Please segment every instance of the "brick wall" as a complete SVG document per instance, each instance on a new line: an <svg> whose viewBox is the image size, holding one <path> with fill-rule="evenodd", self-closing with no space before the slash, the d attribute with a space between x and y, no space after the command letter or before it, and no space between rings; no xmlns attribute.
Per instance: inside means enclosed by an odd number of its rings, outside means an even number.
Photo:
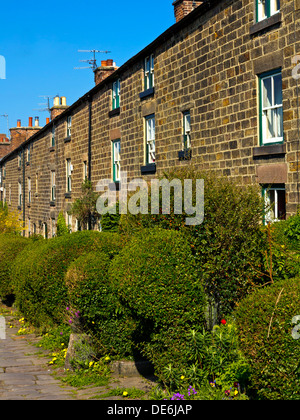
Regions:
<svg viewBox="0 0 300 420"><path fill-rule="evenodd" d="M106 178L112 179L112 140L121 139L121 169L128 172L128 178L138 177L151 178L155 174L141 175L141 169L145 164L145 117L155 113L156 174L162 175L165 170L192 164L201 169L210 169L221 175L238 180L242 184L284 184L286 189L287 215L295 214L297 207L297 183L299 179L299 140L297 128L297 81L292 77L293 57L299 53L300 25L300 5L297 1L295 14L292 0L282 3L281 13L255 25L255 9L253 0L236 1L228 0L220 2L215 0L200 6L183 21L173 26L152 43L81 98L32 138L32 161L25 168L25 179L31 176L32 190L35 184L34 178L38 173L39 191L29 207L25 207L25 221L29 218L39 226L46 222L49 227L52 219L56 220L60 209L65 214L74 200L80 196L84 162L89 162L89 139L91 150L91 179L95 187L99 180ZM281 67L282 79L284 144L261 147L259 138L258 75ZM183 149L183 111L191 111L191 160L180 160L178 153ZM16 182L20 175L16 170L16 154L8 157L6 182L12 185L12 207L16 206L15 194ZM145 92L144 85L144 59L153 53L155 58L154 63L155 87ZM112 83L120 78L120 109L112 111ZM66 159L71 159L73 167L72 178L72 194L66 195ZM56 171L56 203L50 203L50 170ZM66 141L67 118L72 115L72 137ZM56 127L56 143L54 148L49 148L53 122Z"/></svg>

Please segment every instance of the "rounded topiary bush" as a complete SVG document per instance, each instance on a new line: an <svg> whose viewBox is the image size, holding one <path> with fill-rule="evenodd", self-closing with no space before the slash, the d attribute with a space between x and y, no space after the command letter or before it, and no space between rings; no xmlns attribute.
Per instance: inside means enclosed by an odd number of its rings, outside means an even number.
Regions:
<svg viewBox="0 0 300 420"><path fill-rule="evenodd" d="M241 348L251 364L251 379L252 387L259 399L280 400L287 400L300 399L300 370L299 366L300 354L300 337L298 333L300 322L295 317L300 314L300 278L278 282L272 285L256 291L240 303L235 313Z"/></svg>
<svg viewBox="0 0 300 420"><path fill-rule="evenodd" d="M117 291L122 305L131 311L133 317L139 321L140 330L135 332L135 339L143 354L154 363L158 374L167 363L183 364L186 362L184 353L185 333L191 329L202 329L204 322L204 310L205 300L201 282L197 275L194 259L189 245L181 233L174 231L168 231L161 229L146 229L134 237L111 263L109 275Z"/></svg>
<svg viewBox="0 0 300 420"><path fill-rule="evenodd" d="M12 234L10 235L2 234L0 237L0 299L4 300L9 299L14 295L14 291L12 282L11 273L12 266L15 259L21 251L31 243L30 239L24 237L19 235Z"/></svg>
<svg viewBox="0 0 300 420"><path fill-rule="evenodd" d="M111 260L103 251L93 251L89 253L81 256L70 265L65 278L68 291L68 295L70 306L75 311L80 313L80 326L84 332L88 333L92 337L95 347L100 355L104 355L117 356L122 358L132 355L133 351L132 335L135 329L136 324L121 306L113 286L108 277L108 271Z"/></svg>
<svg viewBox="0 0 300 420"><path fill-rule="evenodd" d="M64 279L65 274L71 262L78 258L82 254L95 250L101 250L110 258L120 251L121 245L121 240L119 235L111 233L102 233L90 231L83 231L51 239L40 245L34 246L27 252L23 252L16 260L13 272L15 284L16 296L16 303L19 309L27 320L38 326L45 324L56 324L63 321L68 298L66 285Z"/></svg>

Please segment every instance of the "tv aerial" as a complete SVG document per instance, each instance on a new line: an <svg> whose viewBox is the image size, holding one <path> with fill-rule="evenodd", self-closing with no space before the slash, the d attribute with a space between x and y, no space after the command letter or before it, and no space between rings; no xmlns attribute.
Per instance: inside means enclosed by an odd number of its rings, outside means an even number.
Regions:
<svg viewBox="0 0 300 420"><path fill-rule="evenodd" d="M40 98L44 98L46 102L44 103L40 103L37 105L41 106L45 106L45 108L39 109L33 109L38 111L40 112L44 112L47 111L51 116L51 110L50 112L51 107L50 103L50 99L53 99L54 97L46 95L39 95Z"/></svg>
<svg viewBox="0 0 300 420"><path fill-rule="evenodd" d="M93 53L93 57L92 59L82 60L78 60L81 62L85 62L89 64L91 66L81 67L74 67L74 69L86 69L91 68L93 71L96 70L97 66L96 57L96 53L101 53L106 54L112 52L110 51L104 51L98 50L92 49L94 50L78 50L78 52Z"/></svg>

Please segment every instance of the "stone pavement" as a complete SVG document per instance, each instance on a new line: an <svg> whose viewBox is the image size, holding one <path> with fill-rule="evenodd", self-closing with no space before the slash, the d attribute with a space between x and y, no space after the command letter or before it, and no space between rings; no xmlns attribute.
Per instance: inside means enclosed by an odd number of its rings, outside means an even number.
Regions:
<svg viewBox="0 0 300 420"><path fill-rule="evenodd" d="M59 379L55 379L52 375L53 371L47 363L52 357L45 357L47 353L41 355L42 351L30 343L36 340L35 334L29 335L17 335L18 330L18 326L9 327L11 316L6 317L6 334L5 339L2 339L0 334L0 400L84 400L97 398L101 399L123 399L122 397L114 396L109 398L105 398L104 394L115 387L126 388L134 387L146 392L151 389L151 384L142 377L131 378L127 377L112 378L108 386L98 387L88 387L81 389L69 386L63 385Z"/></svg>

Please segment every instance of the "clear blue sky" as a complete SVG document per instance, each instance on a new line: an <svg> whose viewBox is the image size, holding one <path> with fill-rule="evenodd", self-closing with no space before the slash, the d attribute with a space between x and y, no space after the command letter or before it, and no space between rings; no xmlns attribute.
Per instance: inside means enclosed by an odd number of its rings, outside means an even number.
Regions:
<svg viewBox="0 0 300 420"><path fill-rule="evenodd" d="M97 54L98 65L103 59L112 58L118 67L141 50L169 27L175 23L172 0L154 0L148 1L134 0L94 1L96 0L38 2L30 0L26 1L13 2L1 2L0 54L6 59L6 79L0 79L0 115L9 114L9 127L15 127L18 119L22 119L22 125L28 125L28 117L40 116L40 125L44 125L49 113L36 110L42 108L45 100L39 96L44 95L53 97L57 95L66 96L68 105L72 104L94 86L92 69L76 70L73 68L87 65L78 61L82 59L89 59L93 55L86 53L79 53L77 49L88 49L109 50L112 54ZM0 133L7 133L7 120L0 116Z"/></svg>

